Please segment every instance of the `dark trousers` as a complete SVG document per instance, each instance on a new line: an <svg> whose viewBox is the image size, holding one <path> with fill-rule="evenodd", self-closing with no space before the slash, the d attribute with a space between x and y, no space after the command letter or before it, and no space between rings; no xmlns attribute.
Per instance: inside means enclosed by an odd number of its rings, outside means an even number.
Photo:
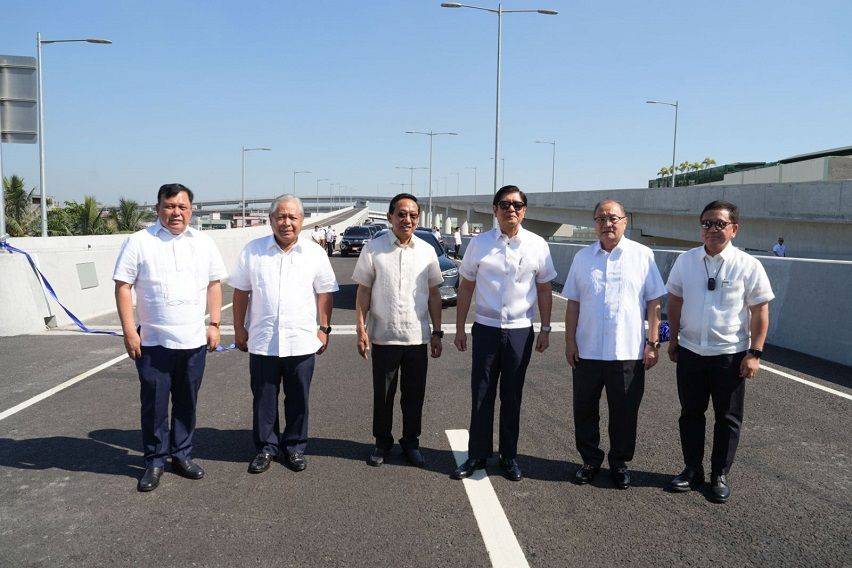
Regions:
<svg viewBox="0 0 852 568"><path fill-rule="evenodd" d="M643 360L608 361L580 359L573 373L573 405L576 445L584 463L600 468L605 454L600 448L599 411L601 394L605 388L609 413L609 433L610 447L608 459L611 468L622 467L633 458L635 449L639 406L643 397L645 372Z"/></svg>
<svg viewBox="0 0 852 568"><path fill-rule="evenodd" d="M333 241L327 241L326 244L327 254L328 256L332 256L334 251L335 241L331 240Z"/></svg>
<svg viewBox="0 0 852 568"><path fill-rule="evenodd" d="M400 400L403 421L402 436L399 444L404 448L418 448L422 421L422 410L425 394L428 360L426 344L416 345L382 345L372 344L373 390L373 433L378 448L390 449L395 441L392 435L393 409L396 390L399 383L401 393Z"/></svg>
<svg viewBox="0 0 852 568"><path fill-rule="evenodd" d="M181 460L189 459L193 448L193 436L195 428L197 395L202 381L206 359L206 345L193 349L172 349L160 346L141 346L141 357L135 360L140 381L141 425L145 463L147 467L163 467L168 456ZM172 404L171 421L169 426L169 403L170 395Z"/></svg>
<svg viewBox="0 0 852 568"><path fill-rule="evenodd" d="M472 367L471 380L472 402L469 444L469 457L473 459L487 459L493 453L493 428L495 399L499 383L500 403L499 452L502 457L513 460L517 455L521 400L526 371L532 352L534 333L532 328L504 329L474 323L472 331Z"/></svg>
<svg viewBox="0 0 852 568"><path fill-rule="evenodd" d="M279 448L288 454L304 453L308 437L308 408L309 390L315 363L315 354L298 356L282 357L250 354L250 375L253 398L253 437L256 450L266 452L274 456L279 455ZM278 396L283 383L285 425L283 433L280 434Z"/></svg>
<svg viewBox="0 0 852 568"><path fill-rule="evenodd" d="M744 408L745 382L739 375L739 369L746 352L714 356L701 356L683 347L678 347L677 370L678 393L681 405L679 428L685 465L702 470L705 442L705 414L711 397L715 416L713 445L711 457L711 472L715 474L728 474L734 459L739 440Z"/></svg>

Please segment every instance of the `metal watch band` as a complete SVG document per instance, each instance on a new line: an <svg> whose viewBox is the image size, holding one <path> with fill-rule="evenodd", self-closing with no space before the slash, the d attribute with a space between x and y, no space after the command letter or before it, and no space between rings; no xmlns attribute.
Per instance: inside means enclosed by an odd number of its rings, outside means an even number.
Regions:
<svg viewBox="0 0 852 568"><path fill-rule="evenodd" d="M542 325L540 329L541 332L551 332L552 328L550 325Z"/></svg>

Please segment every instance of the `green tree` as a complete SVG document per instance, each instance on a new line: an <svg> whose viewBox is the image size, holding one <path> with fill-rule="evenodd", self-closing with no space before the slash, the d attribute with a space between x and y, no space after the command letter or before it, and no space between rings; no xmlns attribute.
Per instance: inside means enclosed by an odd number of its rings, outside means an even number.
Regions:
<svg viewBox="0 0 852 568"><path fill-rule="evenodd" d="M675 168L682 173L688 171L690 167L690 162L686 161L685 161L681 163Z"/></svg>
<svg viewBox="0 0 852 568"><path fill-rule="evenodd" d="M696 171L700 170L704 168L704 163L694 162L690 164L690 170L695 171Z"/></svg>
<svg viewBox="0 0 852 568"><path fill-rule="evenodd" d="M74 235L93 235L108 234L114 232L108 220L103 214L106 209L99 204L94 196L85 196L82 203L71 201L66 202L64 208L69 216L70 228Z"/></svg>
<svg viewBox="0 0 852 568"><path fill-rule="evenodd" d="M139 204L134 200L122 197L120 199L118 207L111 209L111 219L115 226L117 232L133 232L139 229L143 222L153 219L153 214L140 208Z"/></svg>
<svg viewBox="0 0 852 568"><path fill-rule="evenodd" d="M713 158L709 157L705 157L702 163L706 169L717 164L717 163Z"/></svg>
<svg viewBox="0 0 852 568"><path fill-rule="evenodd" d="M3 177L3 187L5 203L5 213L7 221L7 231L9 235L17 237L26 236L30 232L32 224L35 218L35 213L31 198L36 188L26 192L24 178L14 175L8 178Z"/></svg>

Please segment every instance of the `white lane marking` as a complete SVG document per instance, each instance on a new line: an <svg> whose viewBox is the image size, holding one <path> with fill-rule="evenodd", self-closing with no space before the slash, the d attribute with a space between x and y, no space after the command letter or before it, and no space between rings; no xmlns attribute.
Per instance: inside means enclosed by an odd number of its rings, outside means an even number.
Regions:
<svg viewBox="0 0 852 568"><path fill-rule="evenodd" d="M852 400L852 394L850 394L827 387L822 385L773 368L761 363L760 368L771 372L783 377L812 387L849 400Z"/></svg>
<svg viewBox="0 0 852 568"><path fill-rule="evenodd" d="M128 354L125 353L80 374L17 405L0 413L0 421L19 412L85 379L128 358ZM53 334L77 334L80 332L53 332ZM107 329L111 327L120 329L120 326L104 326L103 329ZM223 310L228 308L233 304L229 304L222 307ZM208 313L205 318L209 317Z"/></svg>
<svg viewBox="0 0 852 568"><path fill-rule="evenodd" d="M490 481L484 470L478 470L474 475L462 481L493 567L504 568L530 567ZM469 435L468 430L445 430L457 464L461 465L468 457L467 451Z"/></svg>
<svg viewBox="0 0 852 568"><path fill-rule="evenodd" d="M9 409L0 413L0 421L23 410L34 404L51 396L85 379L94 374L128 358L128 355L125 353L66 381Z"/></svg>

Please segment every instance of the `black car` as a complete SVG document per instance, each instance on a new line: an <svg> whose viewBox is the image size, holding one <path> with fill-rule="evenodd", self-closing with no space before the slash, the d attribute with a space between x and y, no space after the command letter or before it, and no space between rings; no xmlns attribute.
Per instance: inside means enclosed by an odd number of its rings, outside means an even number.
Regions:
<svg viewBox="0 0 852 568"><path fill-rule="evenodd" d="M373 233L368 226L351 226L345 229L340 242L339 247L342 256L359 253L363 247L364 243L373 237Z"/></svg>
<svg viewBox="0 0 852 568"><path fill-rule="evenodd" d="M430 229L423 227L419 227L415 229L415 236L429 243L434 249L438 257L439 264L444 280L439 289L443 303L455 303L457 298L457 293L459 282L459 272L458 270L459 262L449 257L446 249L443 244L438 241ZM372 238L377 238L388 232L388 229L383 229Z"/></svg>

